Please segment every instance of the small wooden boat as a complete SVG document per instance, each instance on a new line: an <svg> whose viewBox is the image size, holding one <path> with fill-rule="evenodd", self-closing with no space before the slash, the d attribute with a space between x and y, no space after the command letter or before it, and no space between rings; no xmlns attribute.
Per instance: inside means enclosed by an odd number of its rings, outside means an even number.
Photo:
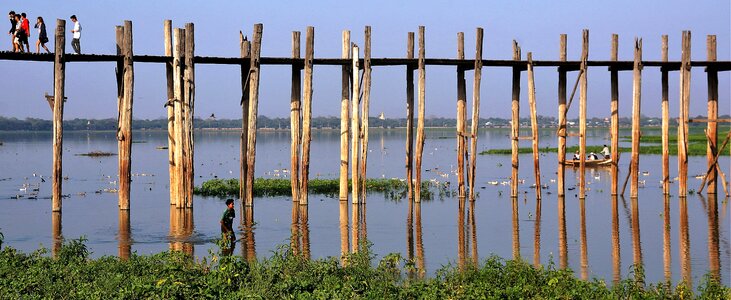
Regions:
<svg viewBox="0 0 731 300"><path fill-rule="evenodd" d="M585 167L604 167L611 166L612 161L611 157L610 159L586 160L585 161ZM580 163L580 160L566 160L565 163L566 166L579 167Z"/></svg>

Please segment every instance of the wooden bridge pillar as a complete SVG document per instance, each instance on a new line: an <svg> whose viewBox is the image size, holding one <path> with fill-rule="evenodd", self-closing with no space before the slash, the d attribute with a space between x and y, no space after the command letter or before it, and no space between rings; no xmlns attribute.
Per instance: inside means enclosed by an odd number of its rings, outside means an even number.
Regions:
<svg viewBox="0 0 731 300"><path fill-rule="evenodd" d="M585 198L586 184L585 163L586 157L586 129L587 107L586 100L587 102L587 66L588 56L589 30L583 30L582 47L580 81L580 92L579 115L580 134L579 138L580 142L580 149L579 186L579 198L583 199Z"/></svg>
<svg viewBox="0 0 731 300"><path fill-rule="evenodd" d="M292 198L292 202L299 202L300 198L299 193L300 177L300 158L301 126L301 76L302 66L298 64L293 63L291 73L291 82L290 119L290 133L291 137L290 154L291 154L290 161L290 179ZM300 41L301 33L295 30L292 34L292 59L300 59Z"/></svg>
<svg viewBox="0 0 731 300"><path fill-rule="evenodd" d="M707 124L706 134L708 139L707 148L707 158L708 166L710 171L707 176L707 194L717 194L717 172L714 166L716 163L715 159L718 149L717 127L718 109L718 72L713 68L706 68L707 75L708 95L708 100L707 109L708 113L707 117L709 121ZM707 35L707 61L717 61L717 44L715 35Z"/></svg>
<svg viewBox="0 0 731 300"><path fill-rule="evenodd" d="M257 122L258 110L259 82L260 78L260 63L261 47L263 28L263 24L254 24L253 39L251 48L251 52L249 84L249 96L247 140L247 165L246 192L245 205L249 207L253 206L253 190L255 174L256 138L257 130L256 126Z"/></svg>
<svg viewBox="0 0 731 300"><path fill-rule="evenodd" d="M678 149L678 187L679 185L678 197L687 197L687 178L688 156L687 152L688 134L688 123L689 115L691 64L690 66L691 54L691 35L690 31L683 31L682 38L682 45L680 75L680 85L678 131L677 145Z"/></svg>
<svg viewBox="0 0 731 300"><path fill-rule="evenodd" d="M194 32L194 23L185 23L185 53L183 77L183 103L182 107L184 116L183 117L183 149L184 158L183 162L184 174L183 180L184 184L184 208L193 208L194 170L194 124L195 90L195 84L194 57L195 53Z"/></svg>
<svg viewBox="0 0 731 300"><path fill-rule="evenodd" d="M52 212L61 212L62 208L62 166L63 144L63 116L65 88L65 20L57 19L57 25L55 35L54 75L54 91L53 114L53 160L52 183Z"/></svg>
<svg viewBox="0 0 731 300"><path fill-rule="evenodd" d="M311 131L312 100L313 94L313 70L314 48L314 27L308 25L306 35L306 43L304 67L304 85L302 109L302 125L303 125L301 141L302 148L300 168L301 168L299 183L299 200L300 204L304 205L308 204L308 185L310 157Z"/></svg>
<svg viewBox="0 0 731 300"><path fill-rule="evenodd" d="M661 99L662 121L661 129L662 149L662 186L664 195L669 195L670 191L669 172L669 114L668 69L665 67L661 67L661 92L662 94ZM662 62L668 62L668 35L662 35Z"/></svg>
<svg viewBox="0 0 731 300"><path fill-rule="evenodd" d="M638 195L639 179L639 165L640 139L641 135L640 128L641 102L641 86L642 56L642 39L635 39L633 73L633 79L632 130L632 143L631 166L630 170L632 178L631 185L630 197L635 199Z"/></svg>
<svg viewBox="0 0 731 300"><path fill-rule="evenodd" d="M414 126L413 122L414 120L414 69L413 64L407 64L406 69L406 128L406 159L405 163L406 173L407 192L409 201L413 198L414 193L413 188L413 170ZM414 32L408 32L407 37L407 59L414 60L414 46L415 36Z"/></svg>
<svg viewBox="0 0 731 300"><path fill-rule="evenodd" d="M422 157L425 137L424 133L425 103L425 79L426 75L425 70L425 26L419 26L419 52L418 67L419 71L418 90L418 120L416 138L416 157L415 161L416 173L415 172L416 185L414 195L416 202L421 202Z"/></svg>
<svg viewBox="0 0 731 300"><path fill-rule="evenodd" d="M352 131L351 140L351 184L352 204L359 204L359 187L360 183L359 176L359 166L360 162L359 158L360 124L359 110L360 102L359 70L360 66L359 59L359 47L353 43L352 48L352 69L352 99L351 126ZM357 243L354 239L353 244L354 250L357 246Z"/></svg>
<svg viewBox="0 0 731 300"><path fill-rule="evenodd" d="M363 109L361 113L361 124L362 128L361 137L361 149L360 178L361 182L360 187L360 203L365 203L366 199L367 164L369 137L369 118L370 96L372 71L371 62L371 27L366 25L364 32L364 56L362 85L363 83L362 97Z"/></svg>
<svg viewBox="0 0 731 300"><path fill-rule="evenodd" d="M130 210L130 204L131 165L132 135L132 113L134 85L133 49L132 23L126 19L123 26L117 26L117 53L122 56L117 68L118 92L118 127L117 131L118 149L119 178L118 205L120 210Z"/></svg>
<svg viewBox="0 0 731 300"><path fill-rule="evenodd" d="M541 188L542 188L539 158L539 148L538 127L536 105L536 99L535 84L533 66L532 53L528 51L527 58L528 63L527 66L528 90L530 115L531 121L531 126L532 144L534 167L536 197L539 201L542 197Z"/></svg>
<svg viewBox="0 0 731 300"><path fill-rule="evenodd" d="M183 103L184 99L184 90L183 75L184 71L185 33L184 29L176 28L174 32L173 72L173 85L174 97L172 102L173 108L173 143L175 146L174 158L175 172L170 176L174 178L174 187L170 187L176 192L173 196L173 202L177 208L183 208L185 204L184 201L185 188L184 177L184 153L185 149L184 142L184 119Z"/></svg>
<svg viewBox="0 0 731 300"><path fill-rule="evenodd" d="M241 80L242 94L240 104L242 108L242 130L240 136L240 164L239 193L239 197L242 201L242 206L244 206L247 193L246 186L246 181L248 177L247 161L248 141L248 127L249 105L249 88L250 64L250 56L251 44L240 30L240 57L246 62L241 65Z"/></svg>
<svg viewBox="0 0 731 300"><path fill-rule="evenodd" d="M619 141L618 137L619 131L619 108L618 101L619 96L618 69L615 67L610 67L611 100L610 107L610 128L611 144L610 144L612 164L611 165L611 195L617 195L618 191L618 180ZM617 33L612 35L611 61L618 61L618 37Z"/></svg>
<svg viewBox="0 0 731 300"><path fill-rule="evenodd" d="M520 104L520 76L521 69L518 67L513 67L512 80L512 97L511 108L512 112L511 119L511 164L512 168L511 177L511 197L518 197L518 181L519 159L518 155L519 151L519 140L520 122L519 118ZM517 61L521 60L521 50L517 42L514 39L513 44L513 60Z"/></svg>
<svg viewBox="0 0 731 300"><path fill-rule="evenodd" d="M566 118L567 108L566 104L567 96L566 92L567 82L567 72L565 68L559 67L558 72L558 151L557 192L559 197L564 196L565 194L565 186L564 182L565 178L566 142L567 130ZM559 60L565 62L567 59L567 34L560 34L560 55Z"/></svg>
<svg viewBox="0 0 731 300"><path fill-rule="evenodd" d="M468 166L469 197L471 201L475 199L475 193L474 189L475 185L476 160L477 154L477 144L479 123L480 101L480 91L482 68L483 64L482 57L483 29L478 27L476 30L476 48L474 68L473 99L472 117L471 126L471 133L470 158Z"/></svg>
<svg viewBox="0 0 731 300"><path fill-rule="evenodd" d="M466 196L464 168L464 161L466 150L466 88L465 71L463 67L457 66L457 122L456 126L457 148L458 191L460 199L462 199ZM464 51L464 33L460 31L457 35L457 59L463 60L465 58ZM460 233L464 232L460 226ZM461 216L463 219L463 213Z"/></svg>
<svg viewBox="0 0 731 300"><path fill-rule="evenodd" d="M169 183L170 199L170 205L175 205L176 203L177 188L176 177L175 177L177 165L175 163L175 155L176 147L174 133L175 135L175 122L174 103L175 95L174 91L173 66L172 60L169 62L165 63L166 69L167 93L167 99L164 106L167 111L168 148ZM172 58L173 56L173 41L172 20L164 20L164 40L165 56Z"/></svg>
<svg viewBox="0 0 731 300"><path fill-rule="evenodd" d="M340 146L340 166L339 197L340 201L347 201L348 197L348 182L349 136L350 132L349 127L350 95L350 69L348 65L342 65L341 82L341 101ZM344 59L349 59L351 54L350 45L350 31L344 30L342 33L342 38L341 57Z"/></svg>

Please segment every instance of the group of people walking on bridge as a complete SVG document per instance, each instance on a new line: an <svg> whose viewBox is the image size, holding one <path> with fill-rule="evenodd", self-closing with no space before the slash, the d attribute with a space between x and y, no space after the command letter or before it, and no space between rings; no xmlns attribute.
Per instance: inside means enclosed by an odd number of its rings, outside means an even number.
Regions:
<svg viewBox="0 0 731 300"><path fill-rule="evenodd" d="M30 38L31 34L29 25L29 21L25 12L18 14L14 11L10 11L9 16L11 27L8 33L11 38L13 52L31 52L28 39ZM51 52L46 45L49 41L45 23L43 17L38 16L34 27L38 30L37 40L36 41L36 53L40 53L41 46L47 53L52 53ZM71 44L76 54L80 54L81 52L80 39L82 28L76 16L73 14L70 18L74 25L73 29L71 30L72 36L72 40Z"/></svg>

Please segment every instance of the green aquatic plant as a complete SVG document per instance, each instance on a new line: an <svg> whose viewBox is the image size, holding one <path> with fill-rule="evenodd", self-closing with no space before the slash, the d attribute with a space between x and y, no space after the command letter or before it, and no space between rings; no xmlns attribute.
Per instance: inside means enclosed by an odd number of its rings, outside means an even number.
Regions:
<svg viewBox="0 0 731 300"><path fill-rule="evenodd" d="M227 197L236 197L239 193L239 184L238 179L213 179L203 182L202 186L194 188L194 193L198 195L224 198ZM366 191L374 193L383 193L390 199L395 200L403 198L407 195L407 187L406 182L399 179L366 179ZM253 193L255 197L291 196L291 183L289 179L278 179L256 178L254 182L254 188ZM308 183L308 190L311 195L324 195L330 197L334 197L338 195L339 191L339 180L335 179L311 179ZM428 181L423 181L421 185L421 190L422 196L425 200L432 199L436 189L441 197L450 194L449 186L445 184Z"/></svg>
<svg viewBox="0 0 731 300"><path fill-rule="evenodd" d="M88 258L88 252L82 251L83 240L64 242L59 251L67 256L55 258L49 257L45 248L26 255L8 246L0 251L0 298L14 299L23 298L81 299L214 298L234 299L245 298L271 299L565 299L730 299L731 290L710 274L702 278L695 293L684 281L675 286L669 282L645 284L643 270L635 268L630 277L616 282L610 287L601 279L581 280L569 269L559 269L551 262L537 267L521 260L507 260L492 255L477 265L468 264L461 268L448 265L436 271L435 276L427 276L410 261L397 254L389 254L378 261L368 242L361 243L359 252L345 255L342 259L333 257L311 260L294 253L288 245L281 246L269 256L250 261L240 256L224 256L211 252L208 257L197 259L179 252L166 252L150 255L133 254L126 260L108 256L92 259Z"/></svg>

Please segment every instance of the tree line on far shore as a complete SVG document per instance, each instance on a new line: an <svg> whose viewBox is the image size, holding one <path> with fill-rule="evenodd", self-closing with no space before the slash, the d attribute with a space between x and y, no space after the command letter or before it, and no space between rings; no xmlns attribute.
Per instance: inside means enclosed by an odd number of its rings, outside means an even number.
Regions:
<svg viewBox="0 0 731 300"><path fill-rule="evenodd" d="M30 118L20 119L13 117L0 117L0 131L52 131L52 121L38 118ZM64 120L63 126L65 130L77 131L84 130L117 130L117 120L112 118L102 119L94 119L76 118L69 120ZM196 118L193 125L199 129L228 129L241 128L242 124L241 119L234 119ZM167 130L167 121L163 118L158 119L135 119L132 123L132 130ZM290 118L259 116L257 126L258 128L277 129L290 129ZM401 128L406 127L406 118L391 118L381 119L371 116L369 121L372 128ZM340 117L330 116L313 117L311 124L314 129L340 129ZM425 127L456 127L456 118L428 117L425 120ZM496 118L481 118L479 123L481 128L505 128L510 127L510 119ZM595 118L587 118L587 127L609 127L609 118ZM539 127L557 127L557 119L554 117L538 116ZM641 126L661 126L661 118L642 116L641 121ZM622 117L619 122L621 127L631 127L631 117ZM530 127L530 118L520 118L521 127ZM578 126L578 119L568 119L569 127ZM706 123L691 123L691 126L706 126ZM677 122L671 118L670 126L676 126ZM718 118L731 118L728 114ZM706 118L703 116L698 116L694 118ZM467 120L468 128L471 121Z"/></svg>

